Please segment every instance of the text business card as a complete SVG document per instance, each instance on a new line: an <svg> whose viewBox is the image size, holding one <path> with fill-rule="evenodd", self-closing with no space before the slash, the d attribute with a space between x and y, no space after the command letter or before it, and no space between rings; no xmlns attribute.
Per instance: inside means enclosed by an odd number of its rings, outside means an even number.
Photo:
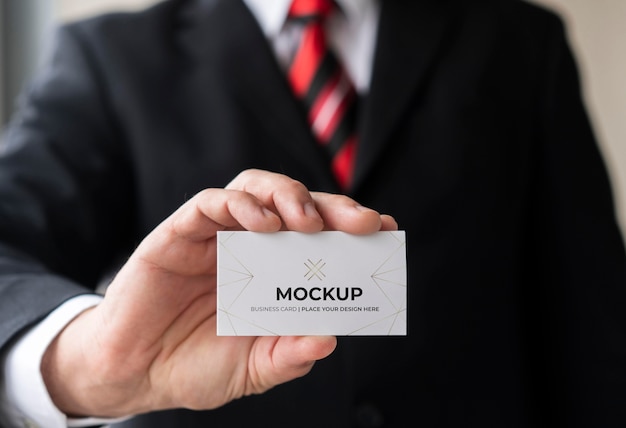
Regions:
<svg viewBox="0 0 626 428"><path fill-rule="evenodd" d="M310 234L289 231L272 233L238 232L218 232L217 334L225 336L312 335L362 336L367 335L407 335L407 280L405 231L386 231L363 236L337 232L322 232Z"/></svg>

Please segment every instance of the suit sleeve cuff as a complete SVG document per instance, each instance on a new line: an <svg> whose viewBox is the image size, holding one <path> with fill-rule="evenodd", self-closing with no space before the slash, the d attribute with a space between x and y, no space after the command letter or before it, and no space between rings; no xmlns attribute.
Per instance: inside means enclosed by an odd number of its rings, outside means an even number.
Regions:
<svg viewBox="0 0 626 428"><path fill-rule="evenodd" d="M4 375L0 381L4 419L8 418L12 422L11 426L22 427L34 427L57 428L95 426L120 421L128 418L116 419L97 419L93 418L75 419L69 419L54 405L44 383L40 368L43 355L48 346L61 330L73 319L83 311L98 304L103 298L98 295L81 295L68 300L48 315L45 319L25 333L8 351L2 364Z"/></svg>

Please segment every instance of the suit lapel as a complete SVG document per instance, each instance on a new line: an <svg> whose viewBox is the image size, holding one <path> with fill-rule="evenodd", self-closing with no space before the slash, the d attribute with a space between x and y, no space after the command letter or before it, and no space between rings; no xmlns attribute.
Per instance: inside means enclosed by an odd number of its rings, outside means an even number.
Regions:
<svg viewBox="0 0 626 428"><path fill-rule="evenodd" d="M409 103L425 80L436 53L441 44L450 20L445 6L446 0L383 0L377 40L377 44L369 96L365 98L359 126L360 140L355 168L354 187L358 187L363 181L381 153L408 107Z"/></svg>
<svg viewBox="0 0 626 428"><path fill-rule="evenodd" d="M334 186L328 163L319 149L309 128L302 107L294 97L263 33L251 12L241 0L201 0L197 3L202 7L192 7L188 16L192 23L186 35L184 43L193 54L200 67L215 67L223 76L224 83L236 102L244 109L254 115L274 141L313 172L318 177L327 177L327 186ZM211 44L211 48L207 49L205 41L219 41Z"/></svg>
<svg viewBox="0 0 626 428"><path fill-rule="evenodd" d="M318 147L310 131L302 108L293 95L256 20L241 0L196 0L187 10L188 30L182 33L183 43L202 73L202 67L213 67L224 76L224 81L236 102L256 117L273 140L325 183L325 189L336 188L327 160ZM451 20L446 0L383 0L370 92L363 102L359 126L360 139L356 162L353 190L361 184L383 150L420 87L424 83Z"/></svg>

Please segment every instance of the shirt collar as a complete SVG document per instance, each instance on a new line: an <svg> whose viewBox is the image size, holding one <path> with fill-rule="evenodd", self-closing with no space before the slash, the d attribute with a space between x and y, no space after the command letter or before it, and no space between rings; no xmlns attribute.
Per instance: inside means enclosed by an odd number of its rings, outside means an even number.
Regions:
<svg viewBox="0 0 626 428"><path fill-rule="evenodd" d="M243 0L255 16L267 37L271 39L276 37L279 33L284 25L291 2L291 0ZM363 11L367 9L363 4L370 3L376 0L335 0L339 5L349 21L357 21L362 19Z"/></svg>

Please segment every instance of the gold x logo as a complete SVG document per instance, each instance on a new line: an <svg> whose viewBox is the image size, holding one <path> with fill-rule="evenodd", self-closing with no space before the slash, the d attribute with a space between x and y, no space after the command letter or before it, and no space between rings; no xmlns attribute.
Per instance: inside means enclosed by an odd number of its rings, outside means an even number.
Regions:
<svg viewBox="0 0 626 428"><path fill-rule="evenodd" d="M326 275L322 272L322 268L324 267L326 263L323 263L321 259L316 262L313 262L309 259L306 260L308 261L303 264L309 269L304 275L307 280L311 280L313 277L317 277L321 281Z"/></svg>

